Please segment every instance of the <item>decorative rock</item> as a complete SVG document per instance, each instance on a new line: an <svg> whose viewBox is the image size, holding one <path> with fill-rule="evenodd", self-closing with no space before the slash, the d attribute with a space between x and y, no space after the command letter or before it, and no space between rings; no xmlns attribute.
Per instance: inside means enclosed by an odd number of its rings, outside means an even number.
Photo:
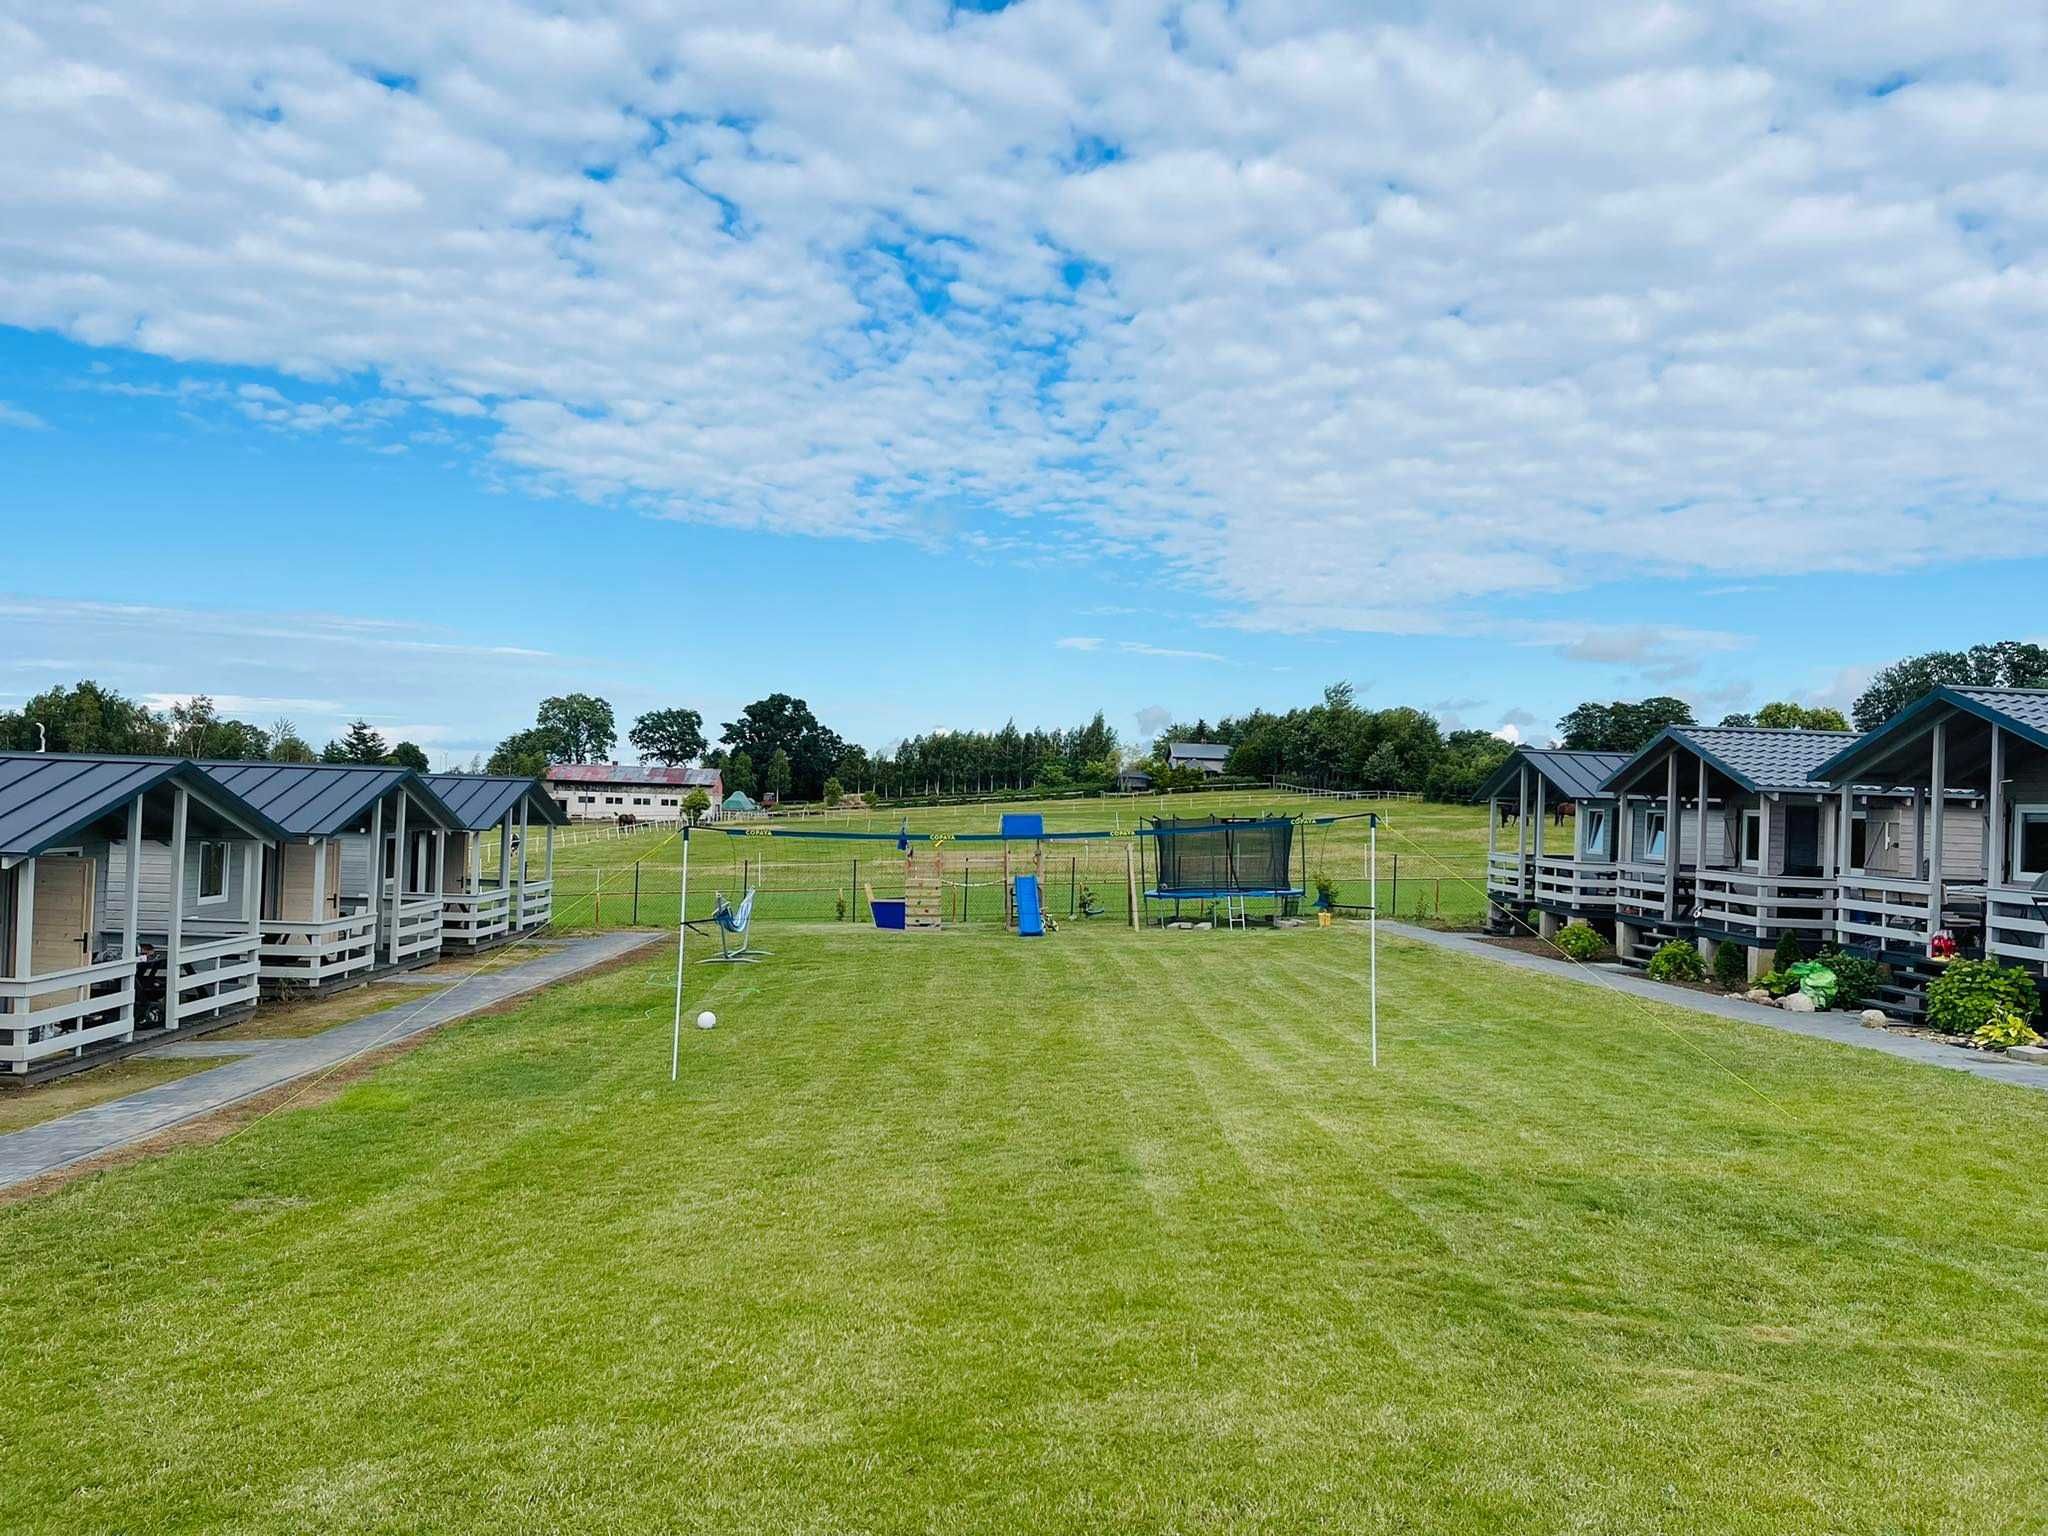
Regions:
<svg viewBox="0 0 2048 1536"><path fill-rule="evenodd" d="M1817 1011L1815 1003L1803 993L1795 991L1782 999L1779 1006L1786 1011L1811 1014Z"/></svg>
<svg viewBox="0 0 2048 1536"><path fill-rule="evenodd" d="M2009 1048L2006 1054L2009 1058L2037 1065L2048 1065L2048 1046L2022 1045Z"/></svg>
<svg viewBox="0 0 2048 1536"><path fill-rule="evenodd" d="M1774 1006L1776 1001L1768 990L1760 987L1753 987L1744 994L1747 1001L1764 1006Z"/></svg>
<svg viewBox="0 0 2048 1536"><path fill-rule="evenodd" d="M1213 927L1213 923L1205 920L1194 925L1197 931L1211 931Z"/></svg>
<svg viewBox="0 0 2048 1536"><path fill-rule="evenodd" d="M1871 1009L1863 1011L1860 1015L1860 1021L1864 1026L1872 1028L1880 1028L1887 1027L1893 1021L1881 1010Z"/></svg>

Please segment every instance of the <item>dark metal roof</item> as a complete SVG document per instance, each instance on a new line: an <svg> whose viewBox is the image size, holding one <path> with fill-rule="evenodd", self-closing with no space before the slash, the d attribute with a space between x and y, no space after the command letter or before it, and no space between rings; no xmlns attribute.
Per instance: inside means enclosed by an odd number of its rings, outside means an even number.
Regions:
<svg viewBox="0 0 2048 1536"><path fill-rule="evenodd" d="M1474 801L1490 800L1516 779L1524 763L1537 772L1567 800L1612 798L1603 786L1608 777L1628 761L1628 754L1621 753L1517 747L1477 792Z"/></svg>
<svg viewBox="0 0 2048 1536"><path fill-rule="evenodd" d="M296 837L328 836L350 828L376 799L403 785L433 818L449 829L459 829L462 824L414 769L396 766L314 764L282 764L266 762L206 762L199 765L210 778L234 792L280 825L285 835Z"/></svg>
<svg viewBox="0 0 2048 1536"><path fill-rule="evenodd" d="M282 829L260 809L212 781L191 761L174 758L11 753L0 755L0 854L28 858L62 842L127 805L135 796L172 781L196 792L263 837L282 836Z"/></svg>
<svg viewBox="0 0 2048 1536"><path fill-rule="evenodd" d="M1880 726L1858 738L1817 766L1814 776L1839 782L1855 775L1859 765L1876 761L1927 723L1930 716L1946 707L1996 724L2038 746L2048 749L2048 689L1978 688L1940 685Z"/></svg>
<svg viewBox="0 0 2048 1536"><path fill-rule="evenodd" d="M1669 726L1602 782L1609 791L1631 778L1640 767L1672 746L1695 754L1715 770L1751 793L1792 792L1825 793L1831 786L1815 776L1818 768L1858 738L1851 732L1745 727Z"/></svg>
<svg viewBox="0 0 2048 1536"><path fill-rule="evenodd" d="M507 812L516 808L522 798L530 799L529 819L566 826L568 817L538 779L514 776L445 774L427 776L425 782L467 830L484 831L502 822Z"/></svg>
<svg viewBox="0 0 2048 1536"><path fill-rule="evenodd" d="M1171 742L1169 746L1169 759L1177 757L1208 761L1223 761L1228 759L1232 749L1228 744L1193 742Z"/></svg>

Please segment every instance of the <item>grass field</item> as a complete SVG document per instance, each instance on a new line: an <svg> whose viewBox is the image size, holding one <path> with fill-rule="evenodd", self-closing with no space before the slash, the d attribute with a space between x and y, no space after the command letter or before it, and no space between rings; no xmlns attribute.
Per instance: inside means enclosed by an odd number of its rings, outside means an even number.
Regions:
<svg viewBox="0 0 2048 1536"><path fill-rule="evenodd" d="M661 953L446 1031L328 1103L274 1115L235 1136L0 1209L0 1417L7 1427L0 1530L35 1531L1517 1532L2016 1533L2042 1530L2047 1193L2031 1172L2048 1131L2048 1098L1388 942L1382 1069L1366 1069L1358 930L1145 934L1095 927L1029 943L981 930L919 936L787 923L760 967L691 970L692 1004L719 1010L720 1029L687 1035L681 1085L667 1083L670 958Z"/></svg>
<svg viewBox="0 0 2048 1536"><path fill-rule="evenodd" d="M1150 815L1344 815L1372 809L1381 813L1380 866L1383 906L1412 919L1475 927L1484 914L1485 808L1406 801L1363 803L1262 791L852 813L795 821L788 825L839 831L896 832L907 819L910 831L945 835L996 831L1003 812L1041 812L1050 831L1129 830ZM693 837L691 916L708 916L717 889L734 896L748 885L760 887L757 908L765 918L831 919L842 900L852 916L856 881L885 897L902 893L902 860L891 844L732 837L707 829ZM556 853L556 917L563 928L674 924L681 848L673 828L590 841L581 827ZM1047 896L1055 913L1066 913L1085 884L1113 918L1126 912L1126 840L1047 846ZM999 922L1003 915L1001 845L948 843L948 920ZM1326 873L1336 882L1339 902L1366 901L1368 832L1363 820L1302 830L1309 878ZM1299 880L1303 864L1299 843L1292 870ZM495 843L487 843L487 868L495 865Z"/></svg>

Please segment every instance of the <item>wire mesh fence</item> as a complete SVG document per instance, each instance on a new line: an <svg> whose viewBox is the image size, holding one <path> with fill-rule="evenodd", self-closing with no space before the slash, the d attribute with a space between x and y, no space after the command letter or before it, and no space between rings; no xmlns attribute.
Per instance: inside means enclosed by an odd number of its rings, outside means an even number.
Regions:
<svg viewBox="0 0 2048 1536"><path fill-rule="evenodd" d="M904 896L906 860L892 851L820 857L735 839L730 857L710 839L693 839L689 915L692 921L709 917L721 892L735 905L749 889L756 890L755 915L764 920L871 922L870 899L899 900ZM562 928L673 927L678 920L679 844L628 865L558 865L554 882L555 922ZM1071 845L1045 856L1042 901L1055 919L1128 923L1136 848L1123 841L1101 845ZM1484 917L1484 865L1383 854L1379 865L1381 914L1406 920L1477 927ZM1000 923L1007 919L1009 881L1037 867L1026 851L970 853L947 847L943 851L942 919L949 924ZM1369 902L1370 874L1361 859L1330 882L1337 907L1363 908ZM1140 919L1207 916L1212 902L1145 900L1146 878L1139 877ZM1253 900L1253 915L1273 912L1276 902Z"/></svg>

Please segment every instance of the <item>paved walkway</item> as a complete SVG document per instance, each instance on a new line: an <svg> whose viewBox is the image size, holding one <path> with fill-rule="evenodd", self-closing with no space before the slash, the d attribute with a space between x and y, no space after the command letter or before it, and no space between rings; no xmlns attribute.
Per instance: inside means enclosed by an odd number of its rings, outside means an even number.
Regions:
<svg viewBox="0 0 2048 1536"><path fill-rule="evenodd" d="M449 1022L573 976L665 938L661 933L627 932L552 943L529 960L474 976L454 978L427 999L413 998L313 1036L272 1041L197 1040L168 1043L143 1054L151 1056L240 1059L0 1137L0 1189L106 1153L304 1076L333 1066L370 1047L402 1041Z"/></svg>
<svg viewBox="0 0 2048 1536"><path fill-rule="evenodd" d="M1854 1013L1797 1014L1748 1002L1743 998L1693 992L1656 982L1639 973L1615 964L1585 966L1511 949L1464 934L1442 932L1390 921L1381 924L1383 930L1446 950L1682 1008L1890 1055L1905 1060L2048 1092L2048 1067L1863 1026Z"/></svg>

